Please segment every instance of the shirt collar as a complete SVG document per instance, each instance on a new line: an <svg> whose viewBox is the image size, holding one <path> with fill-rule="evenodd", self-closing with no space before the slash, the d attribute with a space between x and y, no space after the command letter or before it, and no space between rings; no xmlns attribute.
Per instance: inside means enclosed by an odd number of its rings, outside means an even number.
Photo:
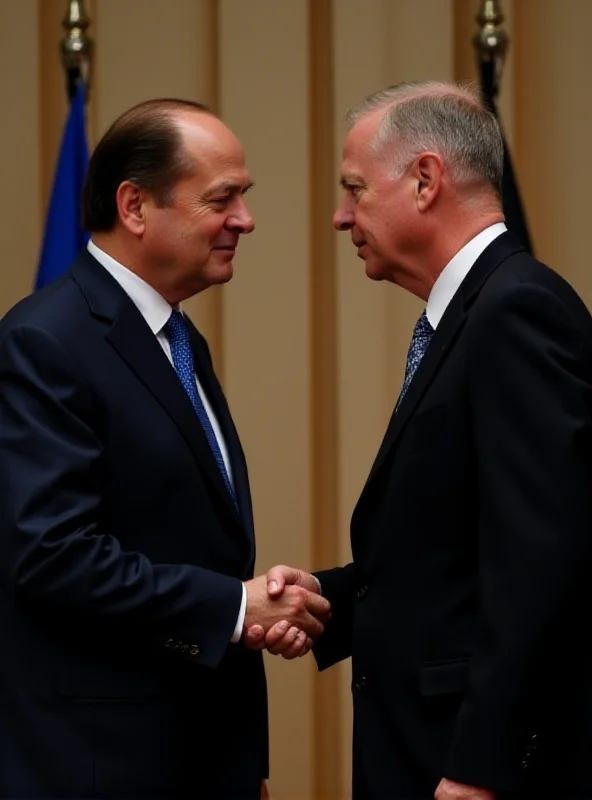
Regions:
<svg viewBox="0 0 592 800"><path fill-rule="evenodd" d="M436 329L450 302L466 276L477 259L491 242L507 230L505 223L496 223L486 228L462 247L441 272L433 286L429 296L426 308L427 317L433 329Z"/></svg>
<svg viewBox="0 0 592 800"><path fill-rule="evenodd" d="M155 335L159 334L171 315L171 306L154 288L136 274L121 264L96 245L91 238L87 245L88 252L111 274L134 303L150 328Z"/></svg>

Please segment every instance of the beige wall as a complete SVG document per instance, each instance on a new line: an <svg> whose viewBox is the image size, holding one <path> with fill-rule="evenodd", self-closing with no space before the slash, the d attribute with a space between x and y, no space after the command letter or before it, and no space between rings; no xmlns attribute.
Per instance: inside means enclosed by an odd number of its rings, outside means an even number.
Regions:
<svg viewBox="0 0 592 800"><path fill-rule="evenodd" d="M218 109L244 142L256 187L249 199L258 221L257 232L242 243L233 284L190 301L187 306L210 340L249 459L254 496L260 570L279 560L313 568L349 559L348 520L379 443L399 388L411 328L420 304L394 287L369 283L346 238L333 235L329 218L336 198L342 116L350 104L378 87L401 80L433 77L472 79L475 75L470 41L479 0L105 0L86 0L97 50L88 125L94 141L119 111L144 98L169 94L204 100ZM592 56L586 37L592 26L592 4L579 0L503 0L512 49L505 69L501 105L538 253L573 282L592 306L592 277L588 268L587 201L590 172L587 145L592 139L592 113L588 101ZM0 195L0 313L27 292L33 280L49 186L66 106L57 51L64 0L0 0L0 98L3 108L0 149L3 191ZM310 658L291 664L270 658L273 797L288 800L333 800L348 797L351 724L348 664L317 677Z"/></svg>

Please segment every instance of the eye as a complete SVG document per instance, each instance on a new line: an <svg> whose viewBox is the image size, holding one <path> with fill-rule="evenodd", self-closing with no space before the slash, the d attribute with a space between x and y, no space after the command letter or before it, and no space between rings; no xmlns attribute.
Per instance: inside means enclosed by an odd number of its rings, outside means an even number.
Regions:
<svg viewBox="0 0 592 800"><path fill-rule="evenodd" d="M215 205L222 206L223 206L227 205L231 197L227 196L223 196L223 197L212 198L211 203Z"/></svg>

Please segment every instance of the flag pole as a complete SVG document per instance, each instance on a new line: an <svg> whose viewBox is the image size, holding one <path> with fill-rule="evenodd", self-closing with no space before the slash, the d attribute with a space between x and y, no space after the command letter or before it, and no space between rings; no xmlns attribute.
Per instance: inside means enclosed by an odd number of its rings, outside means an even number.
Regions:
<svg viewBox="0 0 592 800"><path fill-rule="evenodd" d="M74 98L80 80L84 86L85 102L88 102L91 80L92 57L94 49L94 41L86 34L91 21L84 8L84 0L68 0L65 14L61 24L67 33L60 41L61 60L65 72L67 93L70 103Z"/></svg>
<svg viewBox="0 0 592 800"><path fill-rule="evenodd" d="M473 43L476 53L481 92L484 105L499 119L497 103L501 80L503 65L509 44L509 38L503 26L504 18L499 0L482 0L481 7L475 18L480 28L473 37ZM533 252L532 243L509 148L503 132L501 123L504 152L502 187L502 203L507 226L518 238L529 252Z"/></svg>
<svg viewBox="0 0 592 800"><path fill-rule="evenodd" d="M499 0L483 0L481 7L475 18L480 28L473 37L473 45L477 54L482 80L482 85L485 97L484 98L488 105L495 105L499 91L502 70L509 43L509 38L503 26L504 18Z"/></svg>
<svg viewBox="0 0 592 800"><path fill-rule="evenodd" d="M90 20L85 11L83 0L69 0L62 24L67 33L60 41L61 58L65 73L69 107L65 123L48 206L35 284L35 288L39 289L66 272L82 248L86 246L88 234L82 227L82 194L89 158L86 129L85 108L89 92L93 41L86 33Z"/></svg>

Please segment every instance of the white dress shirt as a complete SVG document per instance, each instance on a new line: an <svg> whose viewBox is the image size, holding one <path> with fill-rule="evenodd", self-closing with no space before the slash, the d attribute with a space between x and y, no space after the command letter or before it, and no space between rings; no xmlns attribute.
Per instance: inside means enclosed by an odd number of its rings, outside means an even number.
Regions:
<svg viewBox="0 0 592 800"><path fill-rule="evenodd" d="M174 367L170 345L164 329L173 310L169 303L151 286L136 274L115 260L96 245L93 241L89 240L87 248L90 253L112 276L135 304L158 341L170 362ZM209 419L218 444L231 485L233 485L233 476L227 447L220 426L209 401L196 374L195 378L197 389ZM237 623L231 641L236 642L240 639L246 610L246 590L243 583L243 595Z"/></svg>
<svg viewBox="0 0 592 800"><path fill-rule="evenodd" d="M436 329L450 302L466 276L478 258L490 243L507 230L505 223L496 223L486 228L469 241L452 259L440 274L433 286L429 296L426 308L426 315L433 329Z"/></svg>

